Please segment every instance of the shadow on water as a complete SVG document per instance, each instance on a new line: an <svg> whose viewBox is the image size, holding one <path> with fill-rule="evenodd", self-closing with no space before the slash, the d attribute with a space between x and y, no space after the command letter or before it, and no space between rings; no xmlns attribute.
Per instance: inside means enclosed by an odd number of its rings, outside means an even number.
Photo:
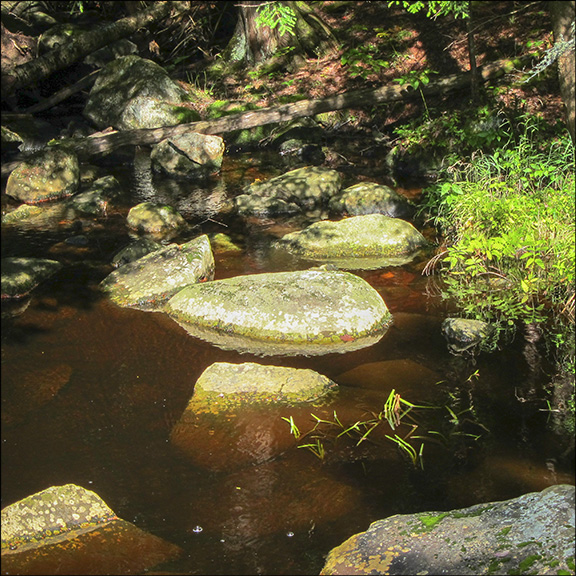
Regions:
<svg viewBox="0 0 576 576"><path fill-rule="evenodd" d="M2 256L32 256L54 258L67 264L57 276L37 288L27 300L16 303L2 317L2 507L53 485L73 483L95 491L122 518L182 548L184 555L160 568L171 574L318 574L329 550L373 521L393 514L463 507L485 501L502 500L559 483L574 483L573 456L568 440L548 427L543 388L548 375L529 371L520 340L504 351L468 360L449 355L439 327L449 310L429 288L430 279L420 274L426 262L424 255L402 266L355 272L380 292L394 316L394 324L377 344L354 352L312 357L259 357L220 349L190 336L165 314L118 308L100 295L97 284L111 271L110 260L132 237L123 223L130 201L105 217L81 222L90 243L82 248L65 242L79 231L66 226L48 231L14 228L3 229ZM296 220L235 223L216 216L220 204L254 179L279 174L278 166L267 172L256 155L244 161L227 158L221 180L187 187L147 180L134 187L134 173L118 170L118 178L135 193L133 204L145 200L151 191L183 211L191 227L183 241L202 233L227 232L243 249L241 253L216 253L216 278L308 267L309 263L274 257L270 241L296 228ZM213 362L249 362L314 369L339 383L341 391L328 401L312 406L249 411L231 418L224 428L205 429L190 436L177 427L200 374ZM391 433L385 424L358 447L354 438L325 436L326 457L322 460L309 449L299 447L285 419L291 416L304 434L313 428L315 415L328 421L335 414L347 426L380 412L392 388L409 402L439 407L417 413L419 431L438 433L425 441L423 470L414 467L385 435ZM445 404L459 417L452 419Z"/></svg>

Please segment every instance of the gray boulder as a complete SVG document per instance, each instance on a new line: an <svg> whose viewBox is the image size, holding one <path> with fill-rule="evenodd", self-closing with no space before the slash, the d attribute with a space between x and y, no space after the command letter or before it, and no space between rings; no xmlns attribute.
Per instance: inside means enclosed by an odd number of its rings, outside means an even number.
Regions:
<svg viewBox="0 0 576 576"><path fill-rule="evenodd" d="M575 487L566 485L556 485L539 492L529 493L507 501L485 503L462 509L445 512L428 512L395 516L372 523L367 531L353 536L330 552L321 573L322 575L355 574L361 575L386 574L406 575L419 574L473 575L492 574L574 574Z"/></svg>
<svg viewBox="0 0 576 576"><path fill-rule="evenodd" d="M62 264L57 261L47 259L35 258L4 258L1 262L1 298L20 298L26 295L42 282L52 276L62 268Z"/></svg>
<svg viewBox="0 0 576 576"><path fill-rule="evenodd" d="M186 285L213 279L214 270L214 260L208 237L203 235L183 245L172 244L148 254L113 271L101 282L100 287L117 305L124 307L132 307L144 310L153 310L158 308Z"/></svg>
<svg viewBox="0 0 576 576"><path fill-rule="evenodd" d="M183 552L180 548L146 532L119 518L96 493L72 484L53 486L5 507L1 513L2 535L2 571L7 574L76 574L79 566L84 565L87 557L98 558L98 573L111 574L128 574L139 573L158 564L177 558Z"/></svg>
<svg viewBox="0 0 576 576"><path fill-rule="evenodd" d="M189 286L179 292L166 303L165 311L192 335L206 340L224 348L265 355L312 355L351 351L371 345L380 340L392 322L392 316L379 293L361 278L347 272L312 269L303 271L270 273L241 276Z"/></svg>
<svg viewBox="0 0 576 576"><path fill-rule="evenodd" d="M388 265L401 265L411 260L417 252L428 244L425 238L409 222L380 214L371 214L348 218L338 221L318 221L303 230L285 235L277 244L300 257L309 260L329 262L342 268L355 269L379 268Z"/></svg>
<svg viewBox="0 0 576 576"><path fill-rule="evenodd" d="M46 148L33 154L23 161L10 173L6 186L6 194L22 202L33 204L63 198L73 195L78 190L80 179L80 172L78 160L75 154L61 149Z"/></svg>
<svg viewBox="0 0 576 576"><path fill-rule="evenodd" d="M221 168L225 147L223 139L218 136L201 134L192 132L163 140L153 148L150 156L153 168L172 176L182 177L203 178L218 172Z"/></svg>
<svg viewBox="0 0 576 576"><path fill-rule="evenodd" d="M164 245L147 238L142 238L132 242L117 252L112 259L112 263L116 268L140 258L154 251L161 249Z"/></svg>
<svg viewBox="0 0 576 576"><path fill-rule="evenodd" d="M117 58L102 69L92 89L83 114L99 128L113 127L122 130L170 126L200 120L199 115L189 107L190 98L187 92L171 79L166 71L156 63L133 55Z"/></svg>
<svg viewBox="0 0 576 576"><path fill-rule="evenodd" d="M403 196L395 191L390 187L372 182L366 182L357 184L344 189L330 200L329 207L333 212L355 216L369 214L378 213L397 218L406 218L411 216L413 212L413 207L409 201Z"/></svg>
<svg viewBox="0 0 576 576"><path fill-rule="evenodd" d="M242 215L253 215L260 216L265 215L280 214L283 206L286 208L286 212L291 213L298 209L299 211L314 208L327 203L329 199L339 191L341 186L341 176L337 171L315 166L308 166L293 170L264 182L256 182L247 187L242 194L236 197L235 202L237 212ZM271 206L273 211L269 211L269 205Z"/></svg>

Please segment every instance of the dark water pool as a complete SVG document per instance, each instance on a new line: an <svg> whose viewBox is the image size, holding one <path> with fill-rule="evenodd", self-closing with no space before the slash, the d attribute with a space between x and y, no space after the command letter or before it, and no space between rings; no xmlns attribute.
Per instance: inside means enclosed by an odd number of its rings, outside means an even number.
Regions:
<svg viewBox="0 0 576 576"><path fill-rule="evenodd" d="M120 517L183 548L180 559L156 568L156 574L318 574L330 549L379 518L394 514L462 507L481 502L511 498L558 483L574 483L574 446L557 428L554 413L547 412L545 398L551 367L520 339L502 351L471 360L451 356L439 329L447 311L429 277L422 276L425 255L402 267L356 272L380 292L394 316L394 325L377 345L353 352L315 357L257 357L223 350L193 338L164 314L117 308L99 294L97 284L111 271L110 258L130 239L124 221L129 206L156 197L177 207L195 227L182 241L202 233L227 232L240 242L242 253L216 253L216 278L306 267L306 263L276 259L269 249L270 239L293 229L297 222L253 221L237 226L216 216L218 203L246 183L280 173L280 168L262 169L262 158L226 159L222 177L202 187L182 187L150 181L144 157L136 157L135 169L115 170L131 195L104 218L2 230L2 256L52 257L67 264L61 274L38 288L14 316L9 304L2 305L2 507L50 486L73 483L95 491ZM341 391L329 404L300 408L249 412L230 424L230 434L213 437L193 463L170 437L202 371L216 361L262 363L313 369L340 383ZM324 460L294 442L278 457L265 461L275 445L291 439L289 425L282 419L291 417L303 433L315 424L311 412L328 421L336 414L345 426L369 419L382 408L392 389L412 403L438 406L433 410L416 410L411 442L417 450L424 439L424 468L415 467L385 434L407 435L413 428L407 423L393 432L383 423L367 441L356 447L357 439L326 434ZM261 464L239 466L228 457L232 441ZM82 233L90 240L87 246L69 245L65 240ZM98 558L90 558L84 572L98 573Z"/></svg>

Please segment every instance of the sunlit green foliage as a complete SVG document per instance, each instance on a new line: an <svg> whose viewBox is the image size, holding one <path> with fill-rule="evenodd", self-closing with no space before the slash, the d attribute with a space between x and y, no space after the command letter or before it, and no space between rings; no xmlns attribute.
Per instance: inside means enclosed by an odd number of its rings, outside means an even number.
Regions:
<svg viewBox="0 0 576 576"><path fill-rule="evenodd" d="M452 15L456 18L465 18L469 17L469 1L438 1L440 0L418 1L394 0L388 2L388 7L402 5L409 13L414 14L426 9L426 16L434 19L440 16Z"/></svg>
<svg viewBox="0 0 576 576"><path fill-rule="evenodd" d="M446 248L436 259L444 272L444 296L456 302L466 316L490 322L501 331L513 333L518 324L547 323L552 316L557 326L548 334L557 343L567 343L566 331L574 328L575 250L574 149L568 137L543 142L537 141L537 130L529 117L524 124L524 132L516 142L510 133L508 144L490 153L477 152L470 158L447 169L440 181L427 190L424 211L446 236Z"/></svg>
<svg viewBox="0 0 576 576"><path fill-rule="evenodd" d="M293 9L288 3L276 2L265 2L257 7L256 25L261 26L266 26L272 29L278 28L281 37L286 33L291 35L295 35L294 29L297 21L296 14Z"/></svg>

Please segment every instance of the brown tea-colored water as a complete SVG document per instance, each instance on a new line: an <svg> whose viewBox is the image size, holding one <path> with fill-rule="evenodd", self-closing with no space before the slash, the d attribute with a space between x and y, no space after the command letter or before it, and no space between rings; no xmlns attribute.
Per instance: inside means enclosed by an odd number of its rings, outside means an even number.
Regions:
<svg viewBox="0 0 576 576"><path fill-rule="evenodd" d="M252 180L278 174L279 168L262 169L257 157L226 160L221 178L201 186L152 183L137 157L135 173L118 171L131 194L105 217L46 226L3 229L2 256L55 257L66 265L58 276L36 289L30 298L16 304L3 303L2 334L2 507L51 486L74 483L96 492L123 519L182 548L180 559L153 569L159 574L318 574L330 549L376 520L394 514L463 507L482 502L507 499L559 483L574 483L573 447L557 428L554 414L543 410L551 367L519 338L504 349L472 360L449 354L439 326L448 313L431 279L421 274L428 257L423 255L404 267L355 272L380 292L394 316L394 324L379 343L355 352L312 357L255 356L222 350L190 336L165 314L118 308L100 294L97 285L111 270L110 259L131 239L124 223L128 207L153 197L174 205L195 226L182 241L203 233L226 232L239 242L242 252L216 253L216 278L307 267L311 264L282 258L269 249L271 240L300 224L293 221L228 222L217 216L218 202ZM180 436L176 427L201 373L213 362L249 362L314 369L339 383L341 391L328 401L307 407L255 409L233 417L223 426L188 437ZM392 389L408 402L437 408L414 410L395 431L384 421L358 446L359 435L337 435L344 429L327 423L320 427L325 458L298 444L315 442L311 434L296 441L285 418L291 417L303 434L312 430L317 418L334 422L334 412L345 428L377 417ZM417 450L424 441L422 470L386 436L408 436ZM99 573L98 558L87 558L83 573ZM65 241L82 233L89 241L84 247Z"/></svg>

